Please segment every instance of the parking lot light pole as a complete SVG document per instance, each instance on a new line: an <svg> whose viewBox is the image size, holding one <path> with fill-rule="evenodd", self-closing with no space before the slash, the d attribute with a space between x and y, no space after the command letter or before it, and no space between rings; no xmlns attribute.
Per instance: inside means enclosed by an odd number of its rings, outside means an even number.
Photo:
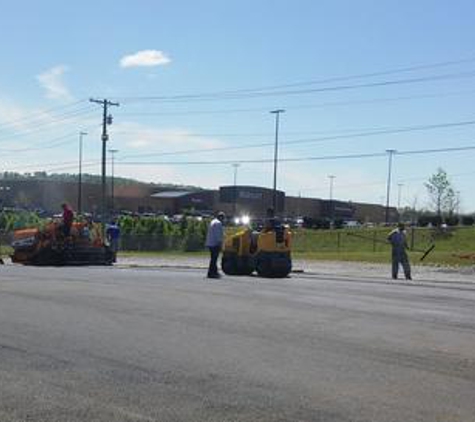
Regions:
<svg viewBox="0 0 475 422"><path fill-rule="evenodd" d="M83 136L87 135L87 132L81 131L79 133L79 160L78 179L78 183L77 210L78 214L82 214L82 166L83 144Z"/></svg>
<svg viewBox="0 0 475 422"><path fill-rule="evenodd" d="M111 157L111 212L112 216L114 214L115 204L114 205L115 200L114 179L114 174L115 154L119 151L116 149L109 149L108 152L110 153Z"/></svg>
<svg viewBox="0 0 475 422"><path fill-rule="evenodd" d="M280 114L286 111L283 109L279 109L269 112L276 115L275 124L275 135L274 158L274 167L273 190L273 207L275 214L277 211L277 176L278 154L278 148L279 126L279 120Z"/></svg>
<svg viewBox="0 0 475 422"><path fill-rule="evenodd" d="M334 215L333 196L333 188L334 180L336 176L333 175L329 175L328 177L330 181L329 195L330 207L330 215L331 223L333 226L334 222Z"/></svg>
<svg viewBox="0 0 475 422"><path fill-rule="evenodd" d="M385 219L385 223L388 224L389 222L389 216L390 194L391 183L392 169L392 164L393 156L397 151L394 149L389 149L385 151L388 153L388 170L387 187L386 200Z"/></svg>
<svg viewBox="0 0 475 422"><path fill-rule="evenodd" d="M238 167L241 165L238 163L233 163L232 165L234 168L233 188L233 217L237 216L236 215L237 207L237 177Z"/></svg>

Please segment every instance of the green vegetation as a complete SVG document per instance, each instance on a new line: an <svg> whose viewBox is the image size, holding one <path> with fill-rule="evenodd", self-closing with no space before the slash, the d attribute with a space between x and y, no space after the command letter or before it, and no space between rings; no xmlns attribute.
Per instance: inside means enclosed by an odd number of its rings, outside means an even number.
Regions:
<svg viewBox="0 0 475 422"><path fill-rule="evenodd" d="M293 253L295 257L307 259L334 260L372 262L388 262L391 248L386 241L386 237L390 229L386 228L376 228L374 229L357 229L316 231L303 229L294 231L293 240ZM475 227L458 227L445 230L426 228L408 228L408 244L416 250L424 251L435 242L436 248L422 262L427 265L467 265L475 263ZM418 263L422 253L414 251L410 253L411 262Z"/></svg>
<svg viewBox="0 0 475 422"><path fill-rule="evenodd" d="M5 232L10 232L14 230L29 227L41 227L45 222L45 220L39 217L35 213L23 211L17 212L0 212L0 231Z"/></svg>
<svg viewBox="0 0 475 422"><path fill-rule="evenodd" d="M324 230L293 229L293 256L302 259L355 261L372 262L389 262L390 246L385 240L390 228L352 229ZM204 245L208 222L189 217L174 223L163 217L141 217L123 216L118 219L122 234L121 243L121 250L133 253L137 252L154 254L158 252L162 253L177 254L194 252L199 253L205 252ZM408 228L408 244L415 250L424 251L435 242L436 247L422 263L429 265L469 265L475 263L475 227L451 227L444 230L432 228ZM5 235L1 236L1 233L7 233L19 228L42 226L46 221L33 213L25 212L0 212L0 243L4 246L8 243ZM422 253L414 251L409 255L413 263L418 263ZM229 227L229 233L237 229Z"/></svg>

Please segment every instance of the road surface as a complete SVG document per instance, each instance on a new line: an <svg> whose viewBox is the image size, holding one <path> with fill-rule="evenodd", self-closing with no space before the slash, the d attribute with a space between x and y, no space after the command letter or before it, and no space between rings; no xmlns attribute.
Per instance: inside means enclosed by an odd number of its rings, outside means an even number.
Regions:
<svg viewBox="0 0 475 422"><path fill-rule="evenodd" d="M260 421L338 421L475 422L475 285L468 283L393 283L385 279L297 274L288 279L268 280L251 277L227 277L220 280L205 280L203 272L190 269L91 268L38 268L7 265L0 268L0 421L88 422L135 421Z"/></svg>

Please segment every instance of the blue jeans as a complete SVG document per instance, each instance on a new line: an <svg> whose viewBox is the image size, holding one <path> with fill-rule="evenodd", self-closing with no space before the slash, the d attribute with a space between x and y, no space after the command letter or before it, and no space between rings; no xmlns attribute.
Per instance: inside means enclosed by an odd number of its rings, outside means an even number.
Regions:
<svg viewBox="0 0 475 422"><path fill-rule="evenodd" d="M208 276L214 276L218 275L218 270L217 263L221 249L221 245L216 245L218 246L209 247L210 255L210 259L208 272Z"/></svg>
<svg viewBox="0 0 475 422"><path fill-rule="evenodd" d="M411 270L409 260L406 251L402 249L397 248L393 248L392 255L392 278L396 280L398 276L399 264L401 264L403 268L406 279L411 279Z"/></svg>

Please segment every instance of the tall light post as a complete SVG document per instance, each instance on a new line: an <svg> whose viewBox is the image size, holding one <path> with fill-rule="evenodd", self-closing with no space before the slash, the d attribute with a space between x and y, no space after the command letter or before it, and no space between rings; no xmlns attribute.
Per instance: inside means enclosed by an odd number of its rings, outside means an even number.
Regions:
<svg viewBox="0 0 475 422"><path fill-rule="evenodd" d="M119 151L116 149L109 149L108 152L110 153L111 157L111 210L113 215L114 209L114 198L115 194L114 189L114 172L115 154Z"/></svg>
<svg viewBox="0 0 475 422"><path fill-rule="evenodd" d="M385 151L388 153L388 169L387 188L386 199L385 220L385 224L389 223L389 214L390 194L391 181L392 171L392 164L393 156L396 152L396 150L394 149L389 149Z"/></svg>
<svg viewBox="0 0 475 422"><path fill-rule="evenodd" d="M275 124L275 135L274 158L274 167L273 190L273 206L274 212L277 212L277 176L278 154L278 147L279 125L279 118L281 113L286 111L283 109L279 109L269 112L276 115Z"/></svg>
<svg viewBox="0 0 475 422"><path fill-rule="evenodd" d="M78 185L77 206L77 210L78 214L82 214L82 166L83 144L83 136L85 136L89 133L80 130L79 135L79 159L78 180Z"/></svg>
<svg viewBox="0 0 475 422"><path fill-rule="evenodd" d="M233 214L234 218L236 216L237 206L237 177L238 167L241 165L238 163L233 163L232 165L234 169L233 188Z"/></svg>
<svg viewBox="0 0 475 422"><path fill-rule="evenodd" d="M401 208L401 193L402 187L405 185L402 183L398 183L398 198L397 202L398 206L398 210L402 209Z"/></svg>
<svg viewBox="0 0 475 422"><path fill-rule="evenodd" d="M330 175L328 176L330 183L329 188L329 192L330 210L330 214L331 224L333 224L334 219L334 215L333 196L333 190L334 180L336 176L332 175Z"/></svg>
<svg viewBox="0 0 475 422"><path fill-rule="evenodd" d="M398 183L398 194L397 203L398 217L398 221L401 221L401 193L402 187L405 185L402 183Z"/></svg>

